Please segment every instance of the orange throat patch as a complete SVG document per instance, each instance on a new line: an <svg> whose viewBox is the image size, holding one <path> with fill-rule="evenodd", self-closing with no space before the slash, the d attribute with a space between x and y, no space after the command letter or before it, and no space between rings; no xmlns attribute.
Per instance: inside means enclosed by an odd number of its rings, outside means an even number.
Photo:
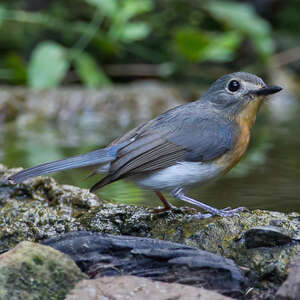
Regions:
<svg viewBox="0 0 300 300"><path fill-rule="evenodd" d="M262 99L258 99L256 100L252 100L239 114L236 119L238 125L240 130L238 139L234 147L224 155L221 158L217 159L216 163L225 167L225 173L235 166L240 160L245 152L248 146L250 138L250 132L256 118L256 114L258 111L262 103Z"/></svg>

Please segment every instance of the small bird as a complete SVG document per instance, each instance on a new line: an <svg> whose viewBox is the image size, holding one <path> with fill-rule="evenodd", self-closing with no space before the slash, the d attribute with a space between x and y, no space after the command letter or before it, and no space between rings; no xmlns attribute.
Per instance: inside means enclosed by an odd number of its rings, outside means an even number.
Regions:
<svg viewBox="0 0 300 300"><path fill-rule="evenodd" d="M13 183L18 183L28 178L63 170L82 167L93 166L92 176L98 173L107 175L96 183L89 191L93 192L110 183L123 178L130 179L142 188L154 191L165 206L154 211L158 212L170 210L172 207L163 196L162 191L169 192L173 197L194 205L206 211L211 215L227 217L238 215L244 208L230 209L232 208L220 209L209 206L185 195L185 189L196 184L203 184L213 181L226 173L237 164L247 149L250 137L250 131L255 121L256 115L266 96L279 92L282 88L278 86L267 86L262 79L252 74L244 72L237 72L223 76L214 82L208 90L199 100L178 106L163 113L151 120L133 129L114 141L105 148L69 158L43 164L19 172L7 178Z"/></svg>

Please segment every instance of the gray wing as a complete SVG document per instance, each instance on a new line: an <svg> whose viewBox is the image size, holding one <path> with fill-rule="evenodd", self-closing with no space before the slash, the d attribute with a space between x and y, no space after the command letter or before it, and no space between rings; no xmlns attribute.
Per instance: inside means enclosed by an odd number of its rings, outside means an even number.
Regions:
<svg viewBox="0 0 300 300"><path fill-rule="evenodd" d="M237 126L231 122L216 118L210 118L208 119L199 119L195 122L188 122L187 126L180 129L169 137L168 140L173 143L182 147L186 150L184 160L189 161L203 161L201 162L212 160L219 157L227 151L231 149L234 142L234 136L236 136Z"/></svg>
<svg viewBox="0 0 300 300"><path fill-rule="evenodd" d="M133 142L120 150L117 159L112 162L108 175L92 187L91 192L111 182L127 176L139 174L168 167L179 161L207 161L212 160L220 156L233 147L235 132L237 126L233 123L218 116L214 113L204 111L199 116L195 110L191 109L182 111L179 107L159 116L155 119L138 127L115 142L122 142L128 138L134 138Z"/></svg>

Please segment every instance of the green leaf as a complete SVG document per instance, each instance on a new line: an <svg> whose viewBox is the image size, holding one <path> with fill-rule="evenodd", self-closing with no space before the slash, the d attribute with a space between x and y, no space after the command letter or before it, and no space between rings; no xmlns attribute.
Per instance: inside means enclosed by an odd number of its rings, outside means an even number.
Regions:
<svg viewBox="0 0 300 300"><path fill-rule="evenodd" d="M96 6L100 10L106 15L119 20L121 19L121 22L126 21L133 17L142 13L150 11L153 6L151 0L125 0L127 1L121 0L85 0L90 4Z"/></svg>
<svg viewBox="0 0 300 300"><path fill-rule="evenodd" d="M135 23L130 23L125 26L120 34L121 34L121 39L125 42L130 42L140 40L144 38L149 34L150 30L149 26L145 23L141 22L133 22Z"/></svg>
<svg viewBox="0 0 300 300"><path fill-rule="evenodd" d="M236 32L226 32L228 33L221 34L211 38L211 40L210 44L206 47L204 52L203 55L203 59L212 61L221 62L231 61L234 57L235 50L237 49L240 44L242 39L240 34Z"/></svg>
<svg viewBox="0 0 300 300"><path fill-rule="evenodd" d="M199 61L203 59L205 48L209 45L210 41L208 37L202 32L196 29L190 28L181 28L175 32L174 38L175 46L180 54L184 56L187 59L191 61Z"/></svg>
<svg viewBox="0 0 300 300"><path fill-rule="evenodd" d="M138 0L140 1L132 0L127 0L120 3L120 9L117 17L122 19L122 21L126 21L137 15L150 11L152 7L152 2L148 0Z"/></svg>
<svg viewBox="0 0 300 300"><path fill-rule="evenodd" d="M13 81L18 84L26 84L27 79L27 75L26 64L24 63L19 55L15 53L10 53L4 57L4 61L6 66L12 71L13 77Z"/></svg>
<svg viewBox="0 0 300 300"><path fill-rule="evenodd" d="M94 5L101 11L106 15L110 16L114 16L117 13L118 9L118 4L116 0L86 0L89 4Z"/></svg>
<svg viewBox="0 0 300 300"><path fill-rule="evenodd" d="M29 64L28 72L28 76L29 84L32 88L39 89L55 87L58 85L65 75L69 67L69 61L66 49L60 45L54 42L50 41L46 41L39 44L34 50L31 56Z"/></svg>
<svg viewBox="0 0 300 300"><path fill-rule="evenodd" d="M264 20L257 15L252 6L245 3L239 3L228 1L210 1L206 8L215 19L225 24L236 31L238 31L250 37L257 51L261 56L262 58L266 58L272 54L274 50L274 45L273 41L271 37L271 29L269 23Z"/></svg>
<svg viewBox="0 0 300 300"><path fill-rule="evenodd" d="M274 51L274 43L272 39L271 38L267 38L264 36L256 36L252 38L252 41L255 48L261 56L262 58L268 60L266 59L270 58Z"/></svg>
<svg viewBox="0 0 300 300"><path fill-rule="evenodd" d="M195 62L205 61L206 60L223 62L232 60L234 52L239 45L241 41L241 37L239 33L235 32L230 32L222 34L214 34L206 32L205 33L197 29L191 28L180 28L175 34L175 44L179 53L189 60Z"/></svg>
<svg viewBox="0 0 300 300"><path fill-rule="evenodd" d="M93 57L86 53L79 53L74 56L74 63L76 71L78 75L87 87L92 88L94 88L102 86L107 86L111 84L110 80L109 79L106 75L99 67Z"/></svg>
<svg viewBox="0 0 300 300"><path fill-rule="evenodd" d="M214 17L219 20L223 21L228 24L235 29L248 33L252 35L262 35L269 34L270 30L270 25L256 14L252 6L244 3L239 3L228 1L212 1L208 3L207 8Z"/></svg>
<svg viewBox="0 0 300 300"><path fill-rule="evenodd" d="M124 1L119 1L118 9L115 14L111 16L111 26L108 32L109 39L113 41L120 41L129 42L138 40L142 39L146 37L150 31L149 25L144 22L137 22L131 23L130 19L140 14L150 11L152 7L152 2L149 0L138 0L140 1L132 0L128 0Z"/></svg>

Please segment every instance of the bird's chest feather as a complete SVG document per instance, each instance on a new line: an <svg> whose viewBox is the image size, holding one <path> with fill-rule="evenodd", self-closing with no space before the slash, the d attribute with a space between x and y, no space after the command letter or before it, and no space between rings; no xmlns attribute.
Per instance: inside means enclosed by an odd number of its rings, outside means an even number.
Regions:
<svg viewBox="0 0 300 300"><path fill-rule="evenodd" d="M245 152L247 150L250 139L250 128L246 125L248 124L241 124L240 127L240 134L235 145L231 151L224 155L223 161L226 162L227 159L227 161L228 167L225 169L230 169L236 165L240 160Z"/></svg>
<svg viewBox="0 0 300 300"><path fill-rule="evenodd" d="M238 138L237 136L236 142L231 150L224 155L215 161L218 164L224 166L225 173L235 166L240 160L247 149L249 144L250 138L251 129L255 121L256 114L261 105L261 101L253 101L252 103L248 104L247 108L244 110L237 116L236 121L238 125L239 129Z"/></svg>

